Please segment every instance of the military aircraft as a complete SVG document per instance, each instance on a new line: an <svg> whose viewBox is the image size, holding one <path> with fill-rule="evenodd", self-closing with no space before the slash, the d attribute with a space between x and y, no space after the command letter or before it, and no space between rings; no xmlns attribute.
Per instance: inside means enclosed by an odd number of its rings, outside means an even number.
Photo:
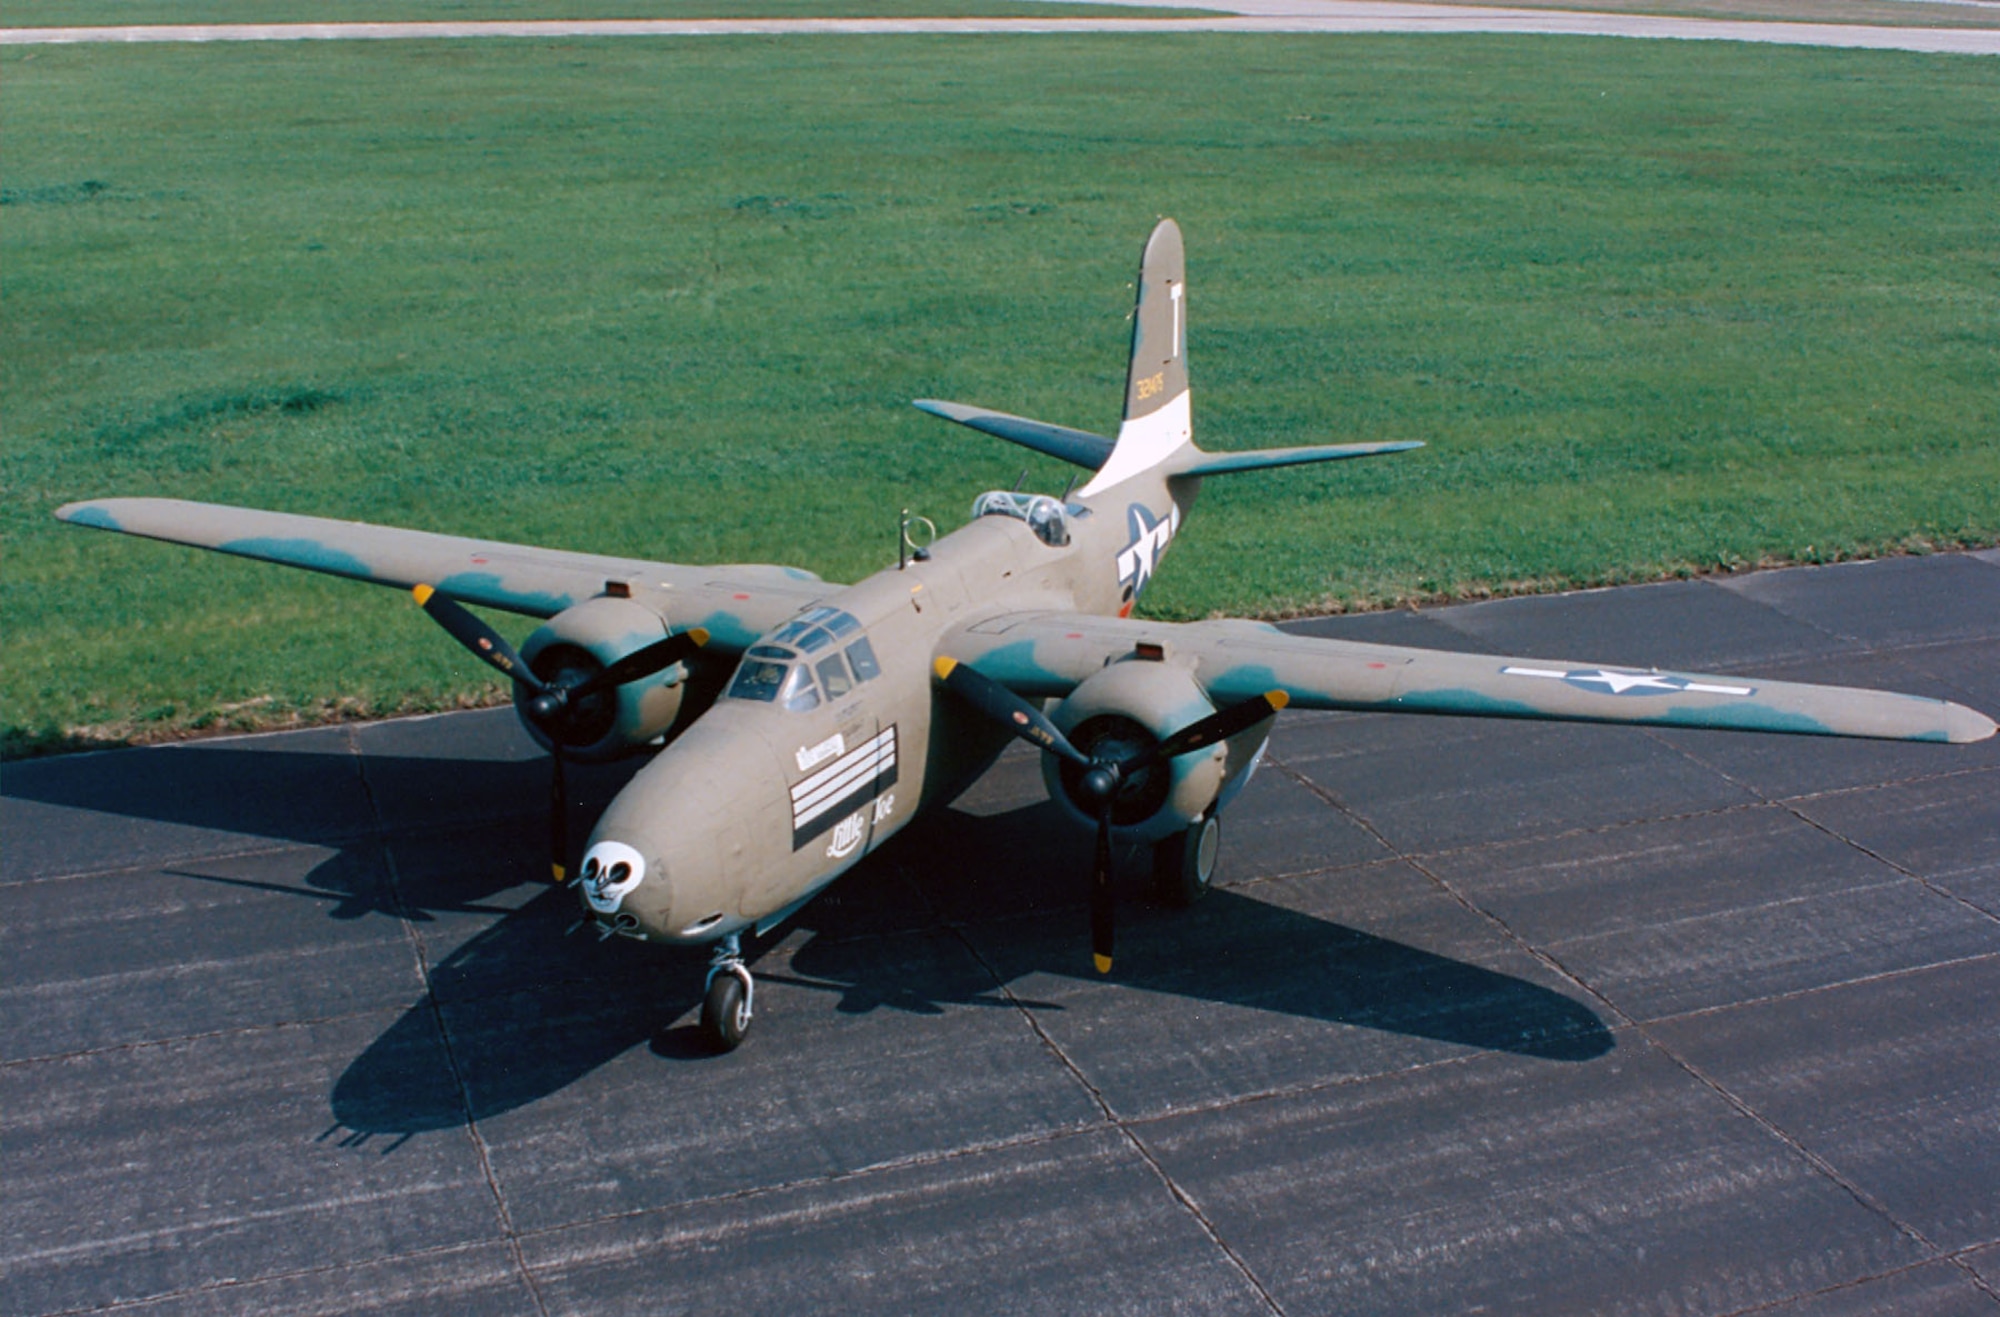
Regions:
<svg viewBox="0 0 2000 1317"><path fill-rule="evenodd" d="M57 510L63 520L412 590L418 603L468 650L511 679L525 728L551 754L551 861L557 882L570 874L563 763L658 749L611 803L590 834L576 878L584 915L605 933L656 943L713 945L701 1026L716 1050L736 1048L752 1022L755 985L740 949L745 932L768 932L926 809L951 802L1017 737L1040 749L1051 798L1096 838L1088 901L1095 968L1113 966L1115 853L1148 844L1160 898L1184 905L1207 891L1217 864L1221 817L1256 772L1276 713L1284 707L1544 719L1957 742L1991 737L1995 722L1960 704L1903 694L1562 661L1454 653L1293 636L1251 621L1157 622L1130 616L1208 477L1417 449L1408 441L1212 453L1193 444L1185 351L1188 307L1181 232L1170 219L1153 229L1141 260L1123 419L1116 439L976 407L923 399L918 408L1084 468L1089 480L1063 497L1003 490L979 497L968 525L929 544L906 524L900 561L851 586L778 565L689 566L589 555L311 517L145 497L79 502ZM546 619L518 651L463 604Z"/></svg>

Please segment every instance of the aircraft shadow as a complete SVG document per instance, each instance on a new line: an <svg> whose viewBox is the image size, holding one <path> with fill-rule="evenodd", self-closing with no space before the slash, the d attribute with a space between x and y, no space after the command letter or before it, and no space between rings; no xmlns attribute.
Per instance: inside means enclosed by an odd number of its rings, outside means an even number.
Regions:
<svg viewBox="0 0 2000 1317"><path fill-rule="evenodd" d="M365 786L357 774L357 759L345 750L281 751L193 743L154 753L123 752L9 763L3 796L112 818L125 818L338 850L303 879L304 888L271 885L270 890L321 897L337 919L374 913L423 921L451 911L481 912L478 903L545 873L548 760L540 755L517 760L455 759L368 754ZM645 761L628 759L611 765L573 765L568 775L571 842L578 847L609 800ZM468 851L468 861L443 869L427 864L405 865L393 889L367 861L381 840L381 828L400 849L420 849L435 838ZM83 821L81 845L119 852L124 842L117 827L95 819ZM505 846L494 847L496 829L506 834Z"/></svg>
<svg viewBox="0 0 2000 1317"><path fill-rule="evenodd" d="M322 900L333 919L384 915L416 921L435 955L430 988L344 1070L330 1096L334 1120L353 1137L414 1134L514 1110L559 1092L641 1044L669 1064L704 1060L690 1026L665 1028L697 1002L705 958L695 950L658 950L578 931L574 895L548 888L512 909L512 898L540 871L546 762L367 757L370 790L393 805L388 842L398 857L393 884L368 859L383 841L315 806L316 793L353 780L353 756L191 746L156 755L8 772L7 796L115 815L342 848L298 886L268 884L269 890ZM923 953L917 932L951 924L1008 985L1042 974L1089 979L1082 887L1089 847L1046 801L984 817L949 809L917 822L774 934L795 949L787 961L756 967L770 978L834 994L834 1010L936 1012L962 1006L1011 1007L984 969L958 954ZM1614 1046L1610 1031L1586 1006L1546 987L1225 888L1186 912L1147 904L1140 857L1124 857L1118 983L1150 992L1563 1062L1589 1060ZM573 834L578 840L636 763L577 773ZM459 941L457 923L477 919L477 931ZM1031 1011L1062 1007L1026 1000Z"/></svg>
<svg viewBox="0 0 2000 1317"><path fill-rule="evenodd" d="M358 1133L403 1135L497 1115L548 1097L644 1042L668 1062L707 1062L690 1025L664 1026L695 1006L706 960L693 950L659 950L567 931L576 921L572 896L552 890L481 932L434 967L431 997L416 1004L352 1064L335 1085L332 1110L342 1126ZM1117 983L1146 991L1561 1062L1588 1061L1615 1046L1611 1032L1588 1007L1547 987L1232 891L1218 890L1189 912L1145 905L1128 891ZM937 923L911 882L985 909L966 935L1007 983L1046 973L1090 980L1082 906L1073 899L1076 840L1061 832L1052 807L1042 804L986 819L948 810L921 823L854 871L770 940L789 939L796 949L778 964L759 963L770 943L745 949L766 981L827 991L841 1013L893 1010L932 1014L956 1007L1008 1005L985 970L927 949L920 931ZM1007 873L1003 856L1021 857L1038 840L1049 862ZM437 1029L442 1020L464 1089L448 1082ZM1060 1011L1060 1004L1026 1000L1030 1010Z"/></svg>

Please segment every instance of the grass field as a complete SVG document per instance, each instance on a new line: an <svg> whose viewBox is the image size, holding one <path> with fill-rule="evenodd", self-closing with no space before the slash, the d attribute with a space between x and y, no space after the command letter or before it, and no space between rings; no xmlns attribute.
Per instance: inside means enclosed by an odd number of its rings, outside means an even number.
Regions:
<svg viewBox="0 0 2000 1317"><path fill-rule="evenodd" d="M683 561L789 561L850 580L890 559L899 506L957 525L978 489L1012 483L1030 454L918 415L906 398L953 397L1104 431L1114 426L1137 247L1156 213L1176 214L1189 236L1197 435L1216 448L1412 436L1432 446L1404 457L1212 482L1147 602L1155 615L1300 611L2000 539L2000 63L1983 59L1580 39L1163 37L421 43L13 50L0 59L5 123L0 482L0 729L10 754L90 740L450 705L493 695L478 669L395 593L57 525L48 511L75 497L162 493ZM1035 483L1059 488L1067 468L1036 458Z"/></svg>
<svg viewBox="0 0 2000 1317"><path fill-rule="evenodd" d="M82 26L568 19L809 18L856 17L951 17L1178 16L1189 12L1179 8L1135 8L1044 0L345 0L333 6L311 0L12 0L0 18L0 27Z"/></svg>
<svg viewBox="0 0 2000 1317"><path fill-rule="evenodd" d="M1045 0L347 0L332 8L312 0L16 0L0 12L0 27L104 26L109 25L639 18L643 19L837 17L1053 17L1099 15L1123 18L1189 16L1203 11L1186 8L1108 6ZM1538 8L1712 18L1739 18L1789 22L1985 28L2000 27L2000 3L1952 0L1438 0L1442 3L1479 7Z"/></svg>

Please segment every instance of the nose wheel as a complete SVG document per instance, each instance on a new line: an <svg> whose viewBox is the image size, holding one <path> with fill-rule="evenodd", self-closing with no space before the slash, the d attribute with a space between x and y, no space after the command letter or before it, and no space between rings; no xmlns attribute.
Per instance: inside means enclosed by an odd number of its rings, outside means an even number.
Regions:
<svg viewBox="0 0 2000 1317"><path fill-rule="evenodd" d="M754 980L741 956L740 935L733 934L716 943L708 971L700 1025L703 1036L715 1052L726 1053L739 1046L748 1032L753 1016Z"/></svg>

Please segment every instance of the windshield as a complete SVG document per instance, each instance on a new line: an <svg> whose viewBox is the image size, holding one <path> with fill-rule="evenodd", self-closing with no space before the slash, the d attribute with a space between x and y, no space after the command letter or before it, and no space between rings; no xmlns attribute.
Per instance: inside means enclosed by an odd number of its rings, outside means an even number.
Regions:
<svg viewBox="0 0 2000 1317"><path fill-rule="evenodd" d="M807 611L775 631L770 638L750 647L728 690L728 698L780 704L789 711L804 711L818 707L822 699L838 700L881 673L875 655L857 620L841 610L819 607Z"/></svg>

